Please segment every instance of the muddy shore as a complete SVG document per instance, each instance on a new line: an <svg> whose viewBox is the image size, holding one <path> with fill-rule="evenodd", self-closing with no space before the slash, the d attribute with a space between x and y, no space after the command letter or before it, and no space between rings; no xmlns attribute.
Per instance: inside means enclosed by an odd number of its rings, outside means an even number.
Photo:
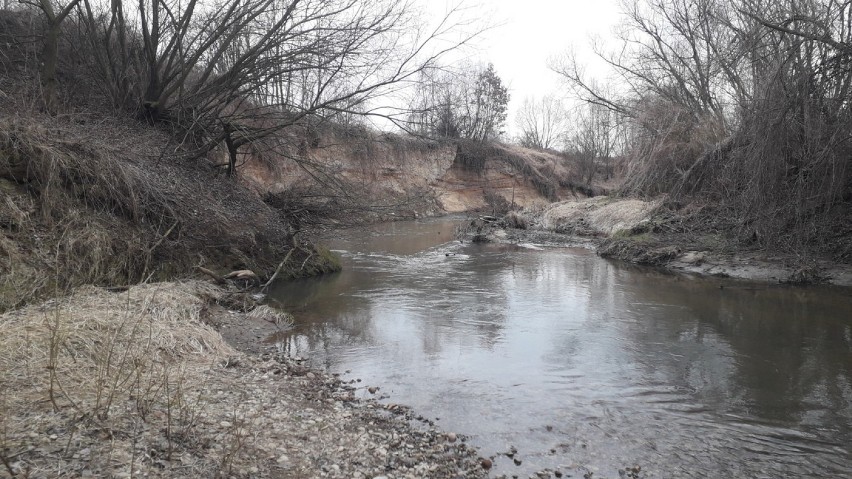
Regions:
<svg viewBox="0 0 852 479"><path fill-rule="evenodd" d="M484 241L520 244L529 243L565 247L581 247L593 250L603 257L685 273L724 278L775 283L798 284L827 284L841 286L852 286L852 265L813 255L807 256L771 251L755 247L747 248L732 247L717 235L686 234L670 232L655 214L661 202L603 197L596 197L584 200L559 202L543 208L510 213L504 217L482 216L471 220L459 229L462 241Z"/></svg>

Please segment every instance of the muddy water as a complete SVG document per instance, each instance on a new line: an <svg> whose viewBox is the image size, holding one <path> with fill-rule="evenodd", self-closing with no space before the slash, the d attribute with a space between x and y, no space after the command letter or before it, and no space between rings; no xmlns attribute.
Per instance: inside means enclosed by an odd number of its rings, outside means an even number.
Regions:
<svg viewBox="0 0 852 479"><path fill-rule="evenodd" d="M640 477L766 477L852 477L852 291L840 289L785 287L673 275L603 260L584 250L459 244L452 241L453 221L387 224L367 234L338 239L333 245L344 258L345 271L334 276L280 285L274 296L297 315L296 329L274 339L292 354L313 357L314 365L362 379L361 385L380 386L388 401L410 405L445 429L468 435L489 456L517 447L520 466L505 456L498 456L493 474L525 477L547 467L576 477L617 478L626 467L641 466Z"/></svg>

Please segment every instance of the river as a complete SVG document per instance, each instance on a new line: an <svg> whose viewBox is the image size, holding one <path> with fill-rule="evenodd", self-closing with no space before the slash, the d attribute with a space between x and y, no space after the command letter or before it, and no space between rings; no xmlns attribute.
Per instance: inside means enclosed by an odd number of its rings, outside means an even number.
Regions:
<svg viewBox="0 0 852 479"><path fill-rule="evenodd" d="M852 290L826 287L794 287L673 274L601 259L588 250L530 246L461 244L452 238L457 219L440 219L382 225L335 239L330 245L343 257L344 272L318 278L278 284L271 296L296 316L295 328L272 339L294 355L310 357L314 366L361 380L360 386L379 386L387 401L409 405L444 429L468 435L485 457L517 448L514 458L498 454L492 475L527 476L546 467L574 477L615 478L628 476L635 465L641 478L709 478L852 477Z"/></svg>

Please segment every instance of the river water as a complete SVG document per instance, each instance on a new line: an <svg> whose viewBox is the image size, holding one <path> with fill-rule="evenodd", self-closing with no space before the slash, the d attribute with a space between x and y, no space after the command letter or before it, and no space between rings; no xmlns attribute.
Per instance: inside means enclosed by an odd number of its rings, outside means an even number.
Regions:
<svg viewBox="0 0 852 479"><path fill-rule="evenodd" d="M313 366L363 380L359 385L379 386L387 401L409 405L444 429L464 434L487 456L516 448L520 465L499 454L492 475L527 476L546 467L574 477L619 478L627 467L641 466L640 477L751 478L852 477L852 290L836 288L790 287L679 275L604 260L585 250L503 245L464 245L453 240L454 219L387 224L331 242L344 261L344 272L324 277L279 284L271 296L296 315L295 329L271 339L294 355L311 357Z"/></svg>

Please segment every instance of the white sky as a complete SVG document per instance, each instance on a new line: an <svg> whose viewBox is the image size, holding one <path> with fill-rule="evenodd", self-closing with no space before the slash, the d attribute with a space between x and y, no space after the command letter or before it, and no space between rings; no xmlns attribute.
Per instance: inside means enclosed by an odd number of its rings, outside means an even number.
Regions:
<svg viewBox="0 0 852 479"><path fill-rule="evenodd" d="M590 73L594 71L594 56L590 45L592 36L600 37L604 42L614 36L612 32L620 17L619 0L473 0L482 6L476 8L477 15L498 26L484 34L476 43L476 49L470 53L470 60L494 64L496 71L510 91L511 97L507 127L510 135L514 134L514 113L526 96L540 97L545 94L564 92L557 75L548 68L548 59L573 48L581 62L590 64ZM444 0L422 0L431 11L444 11Z"/></svg>

